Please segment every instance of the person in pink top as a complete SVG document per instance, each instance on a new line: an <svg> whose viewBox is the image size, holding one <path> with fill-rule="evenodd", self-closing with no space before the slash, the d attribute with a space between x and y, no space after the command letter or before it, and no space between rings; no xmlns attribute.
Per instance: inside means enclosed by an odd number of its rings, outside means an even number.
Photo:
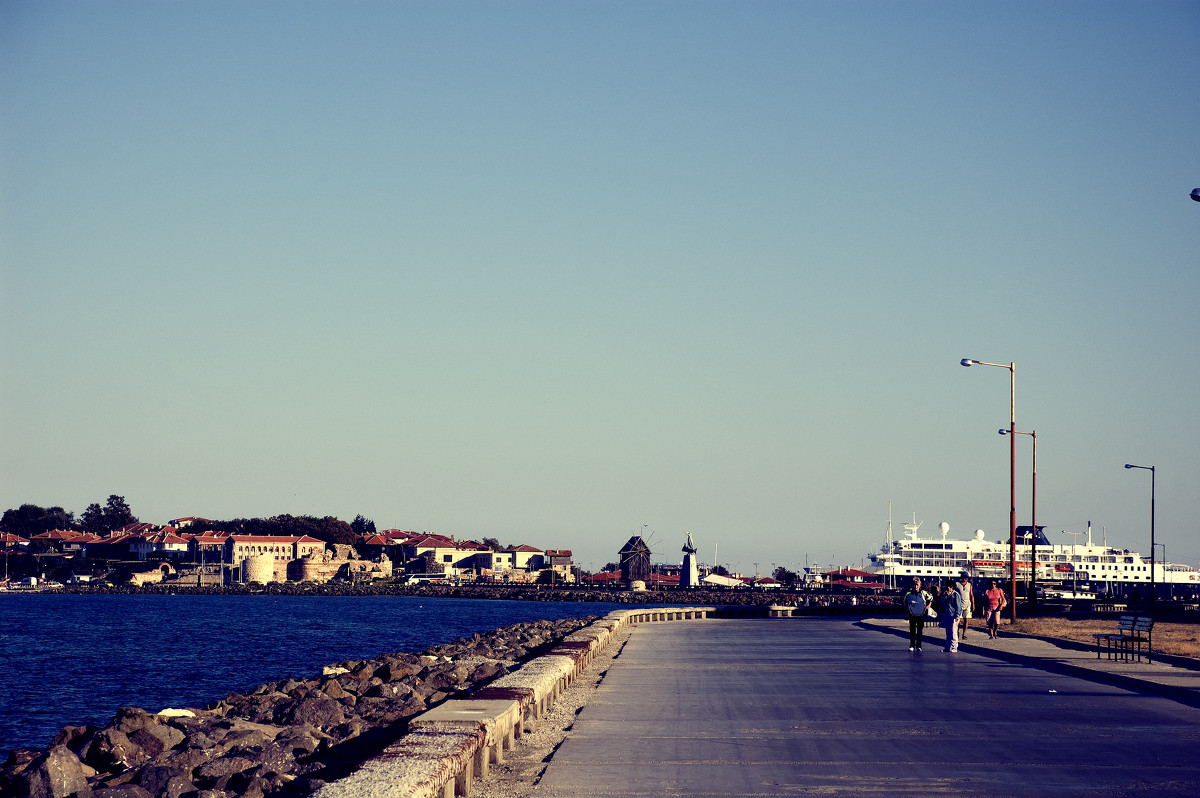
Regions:
<svg viewBox="0 0 1200 798"><path fill-rule="evenodd" d="M994 639L998 637L998 628L1001 612L1007 604L1006 596L998 586L996 580L991 579L989 589L983 594L986 602L985 611L985 620L989 633L990 638Z"/></svg>

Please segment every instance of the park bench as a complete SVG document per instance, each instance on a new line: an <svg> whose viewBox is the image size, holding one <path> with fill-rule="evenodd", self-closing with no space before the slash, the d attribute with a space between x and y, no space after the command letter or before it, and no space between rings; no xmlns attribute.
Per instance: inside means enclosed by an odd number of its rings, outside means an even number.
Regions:
<svg viewBox="0 0 1200 798"><path fill-rule="evenodd" d="M1154 623L1153 618L1142 616L1124 615L1119 618L1117 633L1097 633L1093 635L1097 643L1097 659L1103 649L1109 659L1122 659L1127 660L1136 655L1138 662L1142 658L1143 646L1148 663L1150 659L1152 629Z"/></svg>

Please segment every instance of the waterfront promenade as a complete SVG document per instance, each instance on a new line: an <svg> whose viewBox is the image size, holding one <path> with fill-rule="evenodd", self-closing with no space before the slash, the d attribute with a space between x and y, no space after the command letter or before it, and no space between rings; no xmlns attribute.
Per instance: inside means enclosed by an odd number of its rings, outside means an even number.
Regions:
<svg viewBox="0 0 1200 798"><path fill-rule="evenodd" d="M1200 674L1157 665L1098 662L1096 678L1142 689L1130 690L1071 674L1095 661L1092 651L1063 651L1037 640L1010 638L993 643L978 632L958 654L943 653L934 627L921 654L909 653L902 619L860 624L839 617L782 619L720 619L644 624L633 629L531 793L540 798L590 798L642 796L908 795L955 794L999 796L1200 795L1200 709L1154 693L1200 689Z"/></svg>

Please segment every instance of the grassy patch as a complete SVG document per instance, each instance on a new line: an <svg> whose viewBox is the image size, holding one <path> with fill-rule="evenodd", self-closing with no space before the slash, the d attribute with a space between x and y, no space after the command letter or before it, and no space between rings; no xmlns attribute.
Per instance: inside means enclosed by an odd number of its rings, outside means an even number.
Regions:
<svg viewBox="0 0 1200 798"><path fill-rule="evenodd" d="M1117 629L1117 618L1106 620L1097 619L1081 620L1047 617L1049 618L1019 619L1013 624L1002 627L1002 631L1007 630L1049 637L1056 637L1093 644L1093 633L1115 633ZM1153 647L1156 652L1200 659L1200 623L1156 622L1153 629Z"/></svg>

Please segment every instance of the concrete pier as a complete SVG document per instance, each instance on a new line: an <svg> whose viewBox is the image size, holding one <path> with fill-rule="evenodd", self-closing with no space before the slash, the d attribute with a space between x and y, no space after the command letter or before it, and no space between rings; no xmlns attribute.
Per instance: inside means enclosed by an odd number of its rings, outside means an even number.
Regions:
<svg viewBox="0 0 1200 798"><path fill-rule="evenodd" d="M548 798L660 795L717 796L966 794L995 796L1200 795L1200 710L1165 698L1039 669L1037 659L1019 663L970 652L947 653L929 637L923 654L909 653L906 639L839 619L769 619L670 624L637 630L551 761L533 795ZM1191 672L1192 685L1200 688L1200 674ZM1026 643L1010 637L1010 649Z"/></svg>
<svg viewBox="0 0 1200 798"><path fill-rule="evenodd" d="M976 631L955 654L942 651L935 626L928 630L923 653L909 652L904 620L794 617L770 610L755 619L709 607L617 612L574 635L559 648L470 701L452 702L414 721L412 733L353 776L324 788L318 798L471 795L494 765L543 717L551 704L619 633L623 643L606 650L606 674L560 744L519 794L556 798L657 795L725 796L874 794L892 796L943 794L993 796L1200 795L1200 669L1098 659L1085 647L1059 646L1043 640L1008 635L994 642Z"/></svg>

